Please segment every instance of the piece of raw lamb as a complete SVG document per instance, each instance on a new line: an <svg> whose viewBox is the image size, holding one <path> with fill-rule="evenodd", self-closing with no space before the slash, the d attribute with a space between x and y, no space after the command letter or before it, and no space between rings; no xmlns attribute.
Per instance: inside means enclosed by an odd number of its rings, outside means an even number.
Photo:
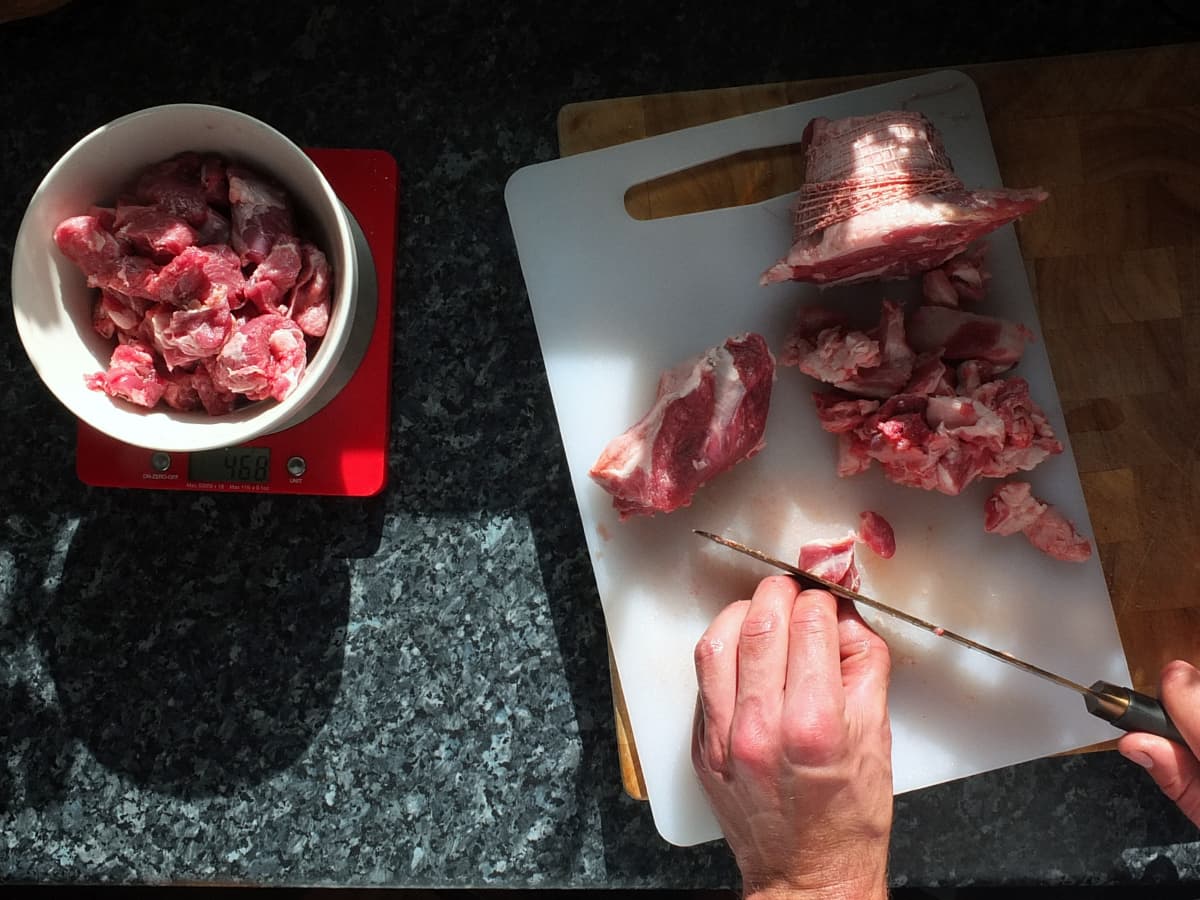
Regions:
<svg viewBox="0 0 1200 900"><path fill-rule="evenodd" d="M609 442L589 472L590 477L610 494L622 520L634 515L665 513L689 505L696 491L704 484L761 449L775 371L775 361L762 336L750 333L729 339L661 374L655 401L648 413L627 431Z"/></svg>
<svg viewBox="0 0 1200 900"><path fill-rule="evenodd" d="M1066 519L1057 508L1033 496L1031 486L1026 482L1013 481L998 485L985 502L985 532L1007 535L1023 532L1033 546L1055 559L1073 562L1087 561L1092 553L1091 541L1079 534L1073 523Z"/></svg>

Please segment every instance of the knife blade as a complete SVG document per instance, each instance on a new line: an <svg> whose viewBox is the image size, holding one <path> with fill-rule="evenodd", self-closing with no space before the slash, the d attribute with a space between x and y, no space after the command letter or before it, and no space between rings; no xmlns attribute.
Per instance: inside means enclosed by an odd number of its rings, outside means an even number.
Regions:
<svg viewBox="0 0 1200 900"><path fill-rule="evenodd" d="M825 590L837 596L868 607L911 625L998 660L1016 668L1082 695L1088 712L1125 731L1142 731L1161 736L1185 746L1186 742L1160 702L1152 696L1101 680L1086 686L1003 651L997 649L827 580L733 540L703 530L693 529L695 534L788 573L804 584Z"/></svg>

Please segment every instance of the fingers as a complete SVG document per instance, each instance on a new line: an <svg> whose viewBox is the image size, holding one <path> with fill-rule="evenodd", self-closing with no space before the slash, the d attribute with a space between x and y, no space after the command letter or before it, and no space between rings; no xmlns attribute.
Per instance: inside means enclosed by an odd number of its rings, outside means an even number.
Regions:
<svg viewBox="0 0 1200 900"><path fill-rule="evenodd" d="M1164 706L1188 744L1193 754L1200 755L1200 671L1184 660L1175 660L1165 665L1160 678L1160 697Z"/></svg>
<svg viewBox="0 0 1200 900"><path fill-rule="evenodd" d="M801 765L821 765L840 752L846 739L845 704L842 677L837 605L832 595L824 591L804 590L795 599L790 616L787 672L783 708L783 732L784 748L789 760Z"/></svg>
<svg viewBox="0 0 1200 900"><path fill-rule="evenodd" d="M795 581L786 575L764 578L758 586L742 623L738 638L738 667L736 700L730 737L730 751L737 761L756 766L773 762L777 754L779 730L788 662L789 622L794 601L799 590Z"/></svg>
<svg viewBox="0 0 1200 900"><path fill-rule="evenodd" d="M742 623L750 607L750 601L740 601L723 608L696 644L694 658L699 691L699 704L696 753L701 766L715 772L723 772L726 767L726 750L730 732L737 690L737 666L738 638Z"/></svg>
<svg viewBox="0 0 1200 900"><path fill-rule="evenodd" d="M888 684L891 666L889 649L885 641L867 625L851 601L839 600L837 612L839 647L842 677L847 703L877 722L886 717Z"/></svg>
<svg viewBox="0 0 1200 900"><path fill-rule="evenodd" d="M1164 738L1144 733L1131 733L1124 736L1118 741L1117 748L1122 755L1146 769L1167 797L1176 803L1184 814L1195 824L1200 826L1200 761L1186 748Z"/></svg>
<svg viewBox="0 0 1200 900"><path fill-rule="evenodd" d="M1144 733L1131 733L1118 740L1117 748L1126 758L1147 769L1155 782L1195 825L1200 826L1200 761L1196 756L1200 751L1200 671L1185 661L1175 660L1164 667L1161 677L1160 699L1187 743L1186 747L1160 737Z"/></svg>

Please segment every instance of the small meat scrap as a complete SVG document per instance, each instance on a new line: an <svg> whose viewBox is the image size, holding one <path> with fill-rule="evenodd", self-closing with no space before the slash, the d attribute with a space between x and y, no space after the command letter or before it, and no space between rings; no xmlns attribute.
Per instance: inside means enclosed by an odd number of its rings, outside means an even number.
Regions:
<svg viewBox="0 0 1200 900"><path fill-rule="evenodd" d="M781 356L782 365L796 365L804 373L856 395L883 399L901 390L911 378L915 355L906 340L903 312L897 304L884 300L879 326L868 332L850 330L836 313L816 307L800 307Z"/></svg>
<svg viewBox="0 0 1200 900"><path fill-rule="evenodd" d="M858 534L852 533L843 538L835 540L821 540L804 543L800 551L797 566L801 569L826 581L834 583L856 592L862 584L855 557L855 546L859 541Z"/></svg>
<svg viewBox="0 0 1200 900"><path fill-rule="evenodd" d="M859 532L860 540L872 549L874 553L884 559L889 559L893 557L896 551L896 543L894 531L890 523L878 512L867 510L860 513L860 525Z"/></svg>
<svg viewBox="0 0 1200 900"><path fill-rule="evenodd" d="M990 276L984 267L985 244L981 242L946 261L940 266L925 273L922 278L922 293L925 304L958 309L962 301L981 301L986 294L986 284Z"/></svg>
<svg viewBox="0 0 1200 900"><path fill-rule="evenodd" d="M277 314L265 314L250 319L236 328L224 343L209 370L217 388L255 400L273 398L278 401L285 399L297 385L306 365L306 350L303 333L293 321Z"/></svg>
<svg viewBox="0 0 1200 900"><path fill-rule="evenodd" d="M156 368L153 350L143 342L132 340L117 345L112 354L108 370L85 377L86 383L90 389L104 392L111 397L120 398L142 407L151 408L156 405L166 389L166 383Z"/></svg>
<svg viewBox="0 0 1200 900"><path fill-rule="evenodd" d="M985 532L1007 535L1023 532L1033 546L1055 559L1072 562L1086 561L1093 554L1090 541L1078 533L1074 525L1059 512L1057 508L1033 496L1029 483L1013 481L998 485L985 502Z"/></svg>
<svg viewBox="0 0 1200 900"><path fill-rule="evenodd" d="M762 274L761 284L795 280L827 285L916 276L939 267L990 232L1037 208L1048 196L1043 190L968 190L954 172L939 132L924 114L899 110L837 120L813 118L802 136L806 178L793 205L793 244L787 256Z"/></svg>
<svg viewBox="0 0 1200 900"><path fill-rule="evenodd" d="M868 510L860 513L860 529L839 539L810 541L801 546L797 567L826 581L838 584L850 590L858 591L861 581L855 555L855 544L864 543L877 555L884 559L892 559L896 550L895 534L890 523L879 513Z"/></svg>
<svg viewBox="0 0 1200 900"><path fill-rule="evenodd" d="M240 401L287 397L306 368L308 345L304 338L324 337L330 319L333 273L325 254L295 230L290 202L284 191L267 178L210 154L184 153L148 167L119 195L115 206L93 205L86 214L62 220L53 233L55 244L99 292L91 301L91 325L100 336L139 348L115 354L108 372L87 377L89 387L143 405L161 400L175 410L203 409L213 416L230 412ZM242 336L218 366L215 362L236 329ZM142 352L152 353L154 373L144 372Z"/></svg>
<svg viewBox="0 0 1200 900"><path fill-rule="evenodd" d="M263 262L280 237L295 235L295 230L290 203L285 192L272 182L244 168L232 166L228 169L228 193L232 214L232 244L245 264L257 264Z"/></svg>
<svg viewBox="0 0 1200 900"><path fill-rule="evenodd" d="M611 495L622 520L634 515L651 515L688 506L698 488L761 449L775 371L775 361L761 335L751 333L735 336L661 374L654 404L647 414L630 429L608 443L589 472L591 478Z"/></svg>
<svg viewBox="0 0 1200 900"><path fill-rule="evenodd" d="M1014 366L1022 357L1026 342L1033 340L1033 334L1025 325L1001 319L935 306L923 306L915 310L908 323L908 336L912 346L918 353L938 349L944 358L952 360L978 360L990 363L1002 369Z"/></svg>

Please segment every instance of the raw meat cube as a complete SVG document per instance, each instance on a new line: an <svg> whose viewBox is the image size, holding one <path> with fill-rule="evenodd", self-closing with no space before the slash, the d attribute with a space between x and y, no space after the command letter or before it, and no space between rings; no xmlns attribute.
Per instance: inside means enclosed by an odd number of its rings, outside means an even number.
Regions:
<svg viewBox="0 0 1200 900"><path fill-rule="evenodd" d="M705 483L761 449L776 364L762 336L752 333L732 338L662 374L653 406L639 422L607 445L588 474L614 497L613 504L622 518L670 511L689 505L695 492Z"/></svg>
<svg viewBox="0 0 1200 900"><path fill-rule="evenodd" d="M1026 341L1033 340L1033 333L1023 325L1001 319L933 306L921 306L913 313L908 325L908 334L912 347L919 352L940 349L944 358L956 360L981 360L1003 368L1011 367L1021 359Z"/></svg>
<svg viewBox="0 0 1200 900"><path fill-rule="evenodd" d="M169 373L165 376L166 388L163 398L166 403L176 409L187 411L202 408L210 415L221 415L233 411L237 399L233 393L218 389L213 383L212 378L204 363L196 365L191 371L179 370Z"/></svg>
<svg viewBox="0 0 1200 900"><path fill-rule="evenodd" d="M103 392L114 398L121 398L140 406L151 408L155 406L164 393L166 386L163 378L156 368L153 350L141 341L131 340L117 345L112 354L108 370L85 377L85 382L90 389Z"/></svg>
<svg viewBox="0 0 1200 900"><path fill-rule="evenodd" d="M199 360L213 356L221 350L232 329L233 322L228 305L221 297L210 304L182 309L159 303L147 312L144 322L144 330L154 347L159 350L169 370L182 366L186 367Z"/></svg>
<svg viewBox="0 0 1200 900"><path fill-rule="evenodd" d="M151 166L139 177L135 191L137 199L142 203L156 206L181 218L193 226L202 226L207 218L209 210L206 200L205 192L200 183L200 157L193 153L185 153Z"/></svg>
<svg viewBox="0 0 1200 900"><path fill-rule="evenodd" d="M93 307L93 326L103 337L112 338L118 331L132 336L140 327L145 309L145 301L129 298L112 291L102 290Z"/></svg>
<svg viewBox="0 0 1200 900"><path fill-rule="evenodd" d="M294 390L306 367L306 349L303 334L294 322L278 314L263 314L248 320L236 328L223 345L209 369L214 385L219 389L246 396L252 400L262 400L271 397L281 402Z"/></svg>
<svg viewBox="0 0 1200 900"><path fill-rule="evenodd" d="M228 170L229 197L232 214L232 244L244 263L262 263L280 237L295 235L293 220L288 199L284 191L263 177L239 167L231 166Z"/></svg>
<svg viewBox="0 0 1200 900"><path fill-rule="evenodd" d="M1008 482L997 487L985 502L985 531L1006 535L1023 532L1033 546L1055 559L1064 561L1081 562L1090 558L1092 551L1091 544L1057 508L1034 497L1030 485L1024 482Z"/></svg>
<svg viewBox="0 0 1200 900"><path fill-rule="evenodd" d="M861 541L869 546L875 554L885 559L889 559L894 556L896 549L896 544L894 531L890 523L879 513L868 510L860 513L860 523L859 536Z"/></svg>
<svg viewBox="0 0 1200 900"><path fill-rule="evenodd" d="M301 255L299 243L288 235L277 240L271 250L246 281L244 292L245 298L256 306L261 312L274 314L286 312L287 308L282 302L289 290L296 284L301 268Z"/></svg>
<svg viewBox="0 0 1200 900"><path fill-rule="evenodd" d="M985 294L988 274L983 267L983 259L987 245L979 244L953 257L938 268L925 272L922 282L922 292L926 304L958 309L962 300L981 301Z"/></svg>
<svg viewBox="0 0 1200 900"><path fill-rule="evenodd" d="M903 313L897 304L884 300L879 327L867 333L847 329L836 314L818 308L801 307L786 342L782 358L785 365L796 365L806 374L854 394L883 399L904 388L911 375L915 355L906 342Z"/></svg>
<svg viewBox="0 0 1200 900"><path fill-rule="evenodd" d="M859 539L857 534L852 533L844 538L836 540L820 540L806 543L801 546L797 567L827 581L834 583L853 591L857 591L861 583L860 574L857 569L855 555L855 545Z"/></svg>
<svg viewBox="0 0 1200 900"><path fill-rule="evenodd" d="M164 377L165 387L162 399L169 407L182 411L189 411L197 409L201 406L199 395L192 384L191 373L183 370L168 372Z"/></svg>
<svg viewBox="0 0 1200 900"><path fill-rule="evenodd" d="M994 489L985 504L985 531L1003 535L1010 535L1023 531L1032 524L1045 512L1047 505L1032 495L1031 486L1026 482L1005 482Z"/></svg>
<svg viewBox="0 0 1200 900"><path fill-rule="evenodd" d="M925 302L930 305L939 306L955 309L959 308L959 298L958 293L943 268L939 267L925 273L922 277L922 292Z"/></svg>
<svg viewBox="0 0 1200 900"><path fill-rule="evenodd" d="M201 247L190 247L162 268L155 285L159 299L163 302L182 307L210 304L220 295L232 309L242 306L246 280L242 273L237 255L229 247L218 245Z"/></svg>
<svg viewBox="0 0 1200 900"><path fill-rule="evenodd" d="M941 267L961 300L979 301L983 299L986 293L986 284L990 276L984 265L987 245L980 243L951 258Z"/></svg>
<svg viewBox="0 0 1200 900"><path fill-rule="evenodd" d="M159 268L151 261L124 253L120 243L113 234L104 228L98 218L93 216L80 216L67 219L58 225L54 233L55 243L64 254L86 274L89 286L117 291L123 294L148 299L156 299L155 282Z"/></svg>
<svg viewBox="0 0 1200 900"><path fill-rule="evenodd" d="M287 316L296 322L305 334L314 337L322 337L327 330L331 301L330 267L324 253L313 245L306 242L302 244L302 264L296 284L290 295Z"/></svg>
<svg viewBox="0 0 1200 900"><path fill-rule="evenodd" d="M201 361L191 373L191 382L199 397L202 405L208 414L213 416L226 414L234 410L238 397L232 392L218 387L214 382L212 375L212 370L215 364L215 358L209 358Z"/></svg>
<svg viewBox="0 0 1200 900"><path fill-rule="evenodd" d="M934 269L986 234L1036 208L1048 196L1041 189L967 191L954 173L938 132L923 114L906 111L892 111L832 121L820 117L809 122L802 139L807 176L794 205L793 245L787 256L761 276L763 284L792 279L827 284L910 277Z"/></svg>
<svg viewBox="0 0 1200 900"><path fill-rule="evenodd" d="M119 205L116 210L114 221L116 227L115 236L120 240L125 240L140 253L153 258L160 262L166 262L197 242L197 232L181 217L154 206Z"/></svg>

